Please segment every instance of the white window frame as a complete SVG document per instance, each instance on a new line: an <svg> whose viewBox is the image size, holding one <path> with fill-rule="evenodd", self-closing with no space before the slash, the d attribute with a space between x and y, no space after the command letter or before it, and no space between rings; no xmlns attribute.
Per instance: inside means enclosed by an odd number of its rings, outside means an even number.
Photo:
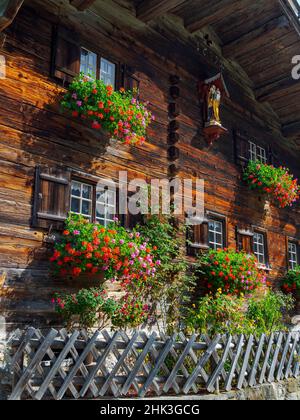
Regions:
<svg viewBox="0 0 300 420"><path fill-rule="evenodd" d="M267 266L266 244L266 237L264 233L260 232L254 232L253 243L253 250L259 264L259 265L263 266Z"/></svg>
<svg viewBox="0 0 300 420"><path fill-rule="evenodd" d="M104 200L102 201L97 199L97 193L98 193L96 189L96 206L95 215L96 223L98 223L106 227L111 223L113 222L115 217L117 213L117 194L115 190L111 189L107 189L103 192L104 194ZM104 206L104 213L105 211L104 217L97 217L97 206L99 205ZM114 196L112 201L109 200L109 193L113 193ZM109 213L113 215L110 219L107 214L108 214L108 210L113 210Z"/></svg>
<svg viewBox="0 0 300 420"><path fill-rule="evenodd" d="M76 180L72 180L71 185L71 189L70 206L71 212L75 214L81 215L91 220L93 215L93 185L80 181ZM80 206L79 205L80 211L75 213L72 209L72 200L73 198L77 200L79 200ZM76 183L80 185L80 196L73 195L72 192L72 187L73 183ZM86 186L90 188L91 190L91 199L84 198L83 195L83 187ZM90 214L88 215L83 213L82 210L83 206L83 202L89 202L90 204Z"/></svg>
<svg viewBox="0 0 300 420"><path fill-rule="evenodd" d="M85 75L94 79L98 78L97 77L97 71L98 55L95 53L83 47L81 47L80 67L80 72L85 74ZM88 53L87 57L87 61L84 66L88 68L82 69L83 64L82 59L82 53L84 52ZM91 57L93 57L95 61L93 64L95 65L95 69L94 67L92 71L90 71L90 65L89 61Z"/></svg>
<svg viewBox="0 0 300 420"><path fill-rule="evenodd" d="M224 233L225 235L224 228L224 222L220 220L213 219L209 219L208 224L208 238L209 246L210 248L215 250L224 248ZM217 241L217 236L221 236L221 242ZM217 225L221 227L221 231L220 233L217 229ZM214 237L213 241L210 240L211 233ZM212 228L211 224L212 225L214 226Z"/></svg>
<svg viewBox="0 0 300 420"><path fill-rule="evenodd" d="M113 62L103 57L100 57L100 80L102 80L106 86L112 85L115 90L116 84L116 64ZM103 64L107 64L107 65L112 67L114 69L113 70L112 74L109 73L103 70ZM108 83L107 78L111 79L110 80Z"/></svg>
<svg viewBox="0 0 300 420"><path fill-rule="evenodd" d="M250 160L253 161L259 161L265 164L266 164L268 160L267 157L267 153L266 149L258 145L252 141L249 141L249 152Z"/></svg>
<svg viewBox="0 0 300 420"><path fill-rule="evenodd" d="M291 241L289 241L288 244L288 256L289 268L290 270L294 270L298 264L298 247L296 243Z"/></svg>

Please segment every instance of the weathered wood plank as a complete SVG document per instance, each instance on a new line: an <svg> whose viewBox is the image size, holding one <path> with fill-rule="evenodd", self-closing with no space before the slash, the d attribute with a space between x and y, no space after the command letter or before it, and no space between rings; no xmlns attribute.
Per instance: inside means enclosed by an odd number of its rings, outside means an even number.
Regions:
<svg viewBox="0 0 300 420"><path fill-rule="evenodd" d="M9 399L12 400L19 400L27 384L34 372L38 365L42 360L46 353L48 349L51 345L57 335L58 331L52 329L48 334L31 361L29 365L26 369L12 393Z"/></svg>
<svg viewBox="0 0 300 420"><path fill-rule="evenodd" d="M179 6L185 2L184 0L144 0L137 6L137 17L142 20L146 22L156 18L166 13Z"/></svg>
<svg viewBox="0 0 300 420"><path fill-rule="evenodd" d="M2 0L2 4L0 6L0 32L1 32L9 26L12 22L16 16L24 1L25 0Z"/></svg>

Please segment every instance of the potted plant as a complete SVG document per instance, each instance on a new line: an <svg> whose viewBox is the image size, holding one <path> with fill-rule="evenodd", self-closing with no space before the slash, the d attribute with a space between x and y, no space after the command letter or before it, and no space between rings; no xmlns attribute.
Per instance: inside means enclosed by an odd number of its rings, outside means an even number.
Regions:
<svg viewBox="0 0 300 420"><path fill-rule="evenodd" d="M130 91L126 91L122 87L119 91L115 91L112 86L107 86L100 80L95 80L84 75L80 74L70 85L67 93L64 97L61 103L63 109L68 111L74 118L80 118L88 121L93 129L98 130L102 129L107 132L112 138L128 145L142 145L146 140L146 132L149 125L154 118L152 114L148 108L148 104L140 102L135 98L135 92Z"/></svg>
<svg viewBox="0 0 300 420"><path fill-rule="evenodd" d="M285 293L290 294L294 294L292 295L296 298L298 309L300 305L300 266L298 265L295 269L291 270L289 270L285 277L282 281L282 289Z"/></svg>
<svg viewBox="0 0 300 420"><path fill-rule="evenodd" d="M289 170L283 167L277 168L272 165L264 164L258 161L250 161L244 172L244 179L250 188L264 194L269 196L275 204L282 208L290 206L299 199L300 188L298 184L298 180L294 178L292 174L290 174Z"/></svg>
<svg viewBox="0 0 300 420"><path fill-rule="evenodd" d="M267 280L263 271L259 269L255 255L249 255L244 252L238 252L234 249L221 249L217 250L211 250L199 257L198 266L197 270L199 278L204 280L207 292L218 293L241 296L246 295L250 295L259 289L267 285Z"/></svg>
<svg viewBox="0 0 300 420"><path fill-rule="evenodd" d="M121 291L120 297L117 302L118 312L109 311L109 318L112 325L137 326L147 320L150 312L150 296L156 282L156 272L161 262L155 258L153 248L138 231L128 232L116 222L106 227L90 222L82 216L70 214L61 240L56 243L53 255L51 259L54 273L61 278L74 280L80 279L83 286L82 275L98 279L99 273L108 286L116 283ZM112 301L103 301L103 291L92 288L86 287L77 294L56 295L53 302L61 316L62 314L68 323L69 315L79 317L80 324L85 327L94 324L96 319L96 314L102 313L109 303L110 310L112 306ZM84 322L85 316L88 322ZM93 293L98 295L93 297Z"/></svg>

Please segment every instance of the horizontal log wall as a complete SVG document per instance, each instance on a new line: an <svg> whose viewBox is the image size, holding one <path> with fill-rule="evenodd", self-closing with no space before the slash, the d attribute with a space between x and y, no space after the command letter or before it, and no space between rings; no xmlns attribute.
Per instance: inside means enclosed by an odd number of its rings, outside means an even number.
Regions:
<svg viewBox="0 0 300 420"><path fill-rule="evenodd" d="M52 26L56 16L46 17L41 3L39 14L28 7L23 8L12 26L8 30L5 44L1 53L5 55L7 63L7 80L0 80L0 276L2 287L0 291L1 305L10 323L51 323L55 321L50 302L53 292L66 287L65 283L50 278L48 258L52 247L44 241L45 232L31 229L34 171L37 164L52 166L64 162L71 168L91 175L117 177L120 170L128 171L129 179L136 177L149 178L163 178L168 176L169 167L168 154L169 103L170 75L175 74L180 77L180 97L176 102L182 110L177 118L180 125L178 143L179 155L175 165L178 174L184 178L197 177L204 178L206 183L206 208L228 217L229 230L228 239L230 246L236 246L235 229L238 224L256 225L267 229L270 260L273 269L271 275L275 280L286 268L286 236L298 237L299 210L279 210L273 207L266 211L263 203L241 183L241 168L234 163L234 151L233 129L245 129L258 139L266 138L270 141L277 141L270 134L270 128L277 127L277 120L271 121L269 115L264 115L270 123L267 127L261 115L261 108L257 112L249 112L248 103L255 107L254 101L234 89L232 100L228 100L223 108L224 124L229 130L229 134L220 139L211 149L207 147L202 134L202 112L197 93L198 79L183 63L181 67L164 58L161 51L151 52L148 45L136 45L133 49L125 30L119 40L115 32L105 27L97 35L97 42L113 49L114 56L134 67L141 81L141 96L143 100L149 100L156 119L149 130L149 142L142 147L130 148L120 145L109 145L92 130L60 113L57 101L63 90L50 76ZM288 164L295 170L296 161L278 146L284 164ZM96 31L91 27L85 27L87 38ZM190 59L186 66L193 66ZM113 23L106 26L113 27Z"/></svg>

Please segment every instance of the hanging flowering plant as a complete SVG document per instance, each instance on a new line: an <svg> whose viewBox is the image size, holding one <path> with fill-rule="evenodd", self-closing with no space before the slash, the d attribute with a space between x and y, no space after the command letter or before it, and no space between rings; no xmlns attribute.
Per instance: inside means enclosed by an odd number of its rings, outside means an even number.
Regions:
<svg viewBox="0 0 300 420"><path fill-rule="evenodd" d="M289 294L290 293L300 296L300 266L298 266L294 269L289 271L286 276L283 280L282 284L282 288L284 292Z"/></svg>
<svg viewBox="0 0 300 420"><path fill-rule="evenodd" d="M141 236L139 232L127 232L126 229L118 225L117 221L107 227L97 224L92 223L82 216L74 214L71 214L67 220L62 240L55 244L55 250L51 259L55 273L64 277L66 276L77 277L84 273L94 275L102 272L105 279L115 281L119 280L125 283L133 279L142 283L149 278L154 277L156 270L155 266L158 263L153 260L151 247L147 243Z"/></svg>
<svg viewBox="0 0 300 420"><path fill-rule="evenodd" d="M298 180L294 178L292 174L290 174L288 169L281 167L279 168L256 161L250 161L244 173L244 179L251 188L265 194L269 194L278 205L282 208L293 205L294 202L298 200L299 196L300 188L298 184Z"/></svg>
<svg viewBox="0 0 300 420"><path fill-rule="evenodd" d="M148 109L146 104L139 102L134 96L135 93L131 91L126 91L122 88L118 91L114 91L113 86L107 86L100 80L95 80L81 74L70 84L67 93L61 103L62 107L69 112L75 118L79 118L90 121L92 128L96 130L102 129L108 132L112 138L128 145L138 145L143 144L146 140L146 131L150 123L154 118Z"/></svg>
<svg viewBox="0 0 300 420"><path fill-rule="evenodd" d="M249 255L244 252L238 252L233 249L220 249L218 250L212 250L207 253L200 256L198 271L200 275L200 278L204 278L208 291L214 293L219 292L232 295L250 295L257 289L267 285L266 278L262 270L259 269L255 255Z"/></svg>
<svg viewBox="0 0 300 420"><path fill-rule="evenodd" d="M71 214L67 220L62 239L56 243L54 253L50 260L53 265L53 273L64 278L68 277L75 278L84 274L95 276L101 273L104 280L119 283L123 295L119 302L119 310L112 320L114 324L118 325L122 323L126 325L137 326L148 319L150 312L149 297L155 284L156 270L161 263L153 255L153 249L138 231L128 232L116 222L106 227L92 223L82 216ZM68 315L66 303L78 298L74 295L60 297L54 301L59 312Z"/></svg>

